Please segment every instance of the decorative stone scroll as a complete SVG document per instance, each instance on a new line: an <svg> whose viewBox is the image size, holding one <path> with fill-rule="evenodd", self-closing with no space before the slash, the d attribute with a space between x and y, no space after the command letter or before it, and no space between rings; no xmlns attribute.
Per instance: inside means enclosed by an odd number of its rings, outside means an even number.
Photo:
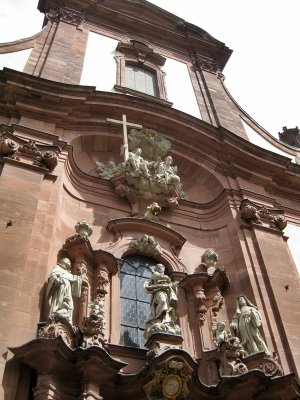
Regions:
<svg viewBox="0 0 300 400"><path fill-rule="evenodd" d="M49 146L40 144L38 145L32 140L26 141L15 135L9 132L5 132L0 138L0 160L10 159L23 162L25 166L27 164L36 166L51 171L57 166L58 160L58 154L60 153L60 149L56 146Z"/></svg>
<svg viewBox="0 0 300 400"><path fill-rule="evenodd" d="M267 356L261 353L257 353L244 359L244 361L246 364L249 370L254 369L259 369L263 371L266 375L277 376L283 376L284 372L282 367L279 362L277 354L275 353L274 352L272 356Z"/></svg>
<svg viewBox="0 0 300 400"><path fill-rule="evenodd" d="M3 135L0 139L0 153L1 157L6 157L18 160L20 159L18 151L19 147L19 144L9 138L7 138Z"/></svg>
<svg viewBox="0 0 300 400"><path fill-rule="evenodd" d="M47 18L52 21L60 21L68 23L77 26L77 27L83 24L85 20L85 16L82 14L70 9L58 7L57 7L50 9L50 10L46 15Z"/></svg>
<svg viewBox="0 0 300 400"><path fill-rule="evenodd" d="M122 197L126 197L130 203L134 203L138 197L142 197L146 199L154 199L160 206L168 209L172 209L178 205L178 199L182 194L182 185L179 177L177 174L177 167L173 165L173 160L171 156L165 157L171 147L171 143L166 139L155 131L150 129L132 129L128 135L129 151L127 160L121 164L117 164L113 161L101 162L96 160L95 165L100 177L107 180L111 180L117 193Z"/></svg>
<svg viewBox="0 0 300 400"><path fill-rule="evenodd" d="M155 240L153 236L150 236L146 234L144 236L139 239L133 239L130 243L130 247L135 249L138 252L147 255L151 256L160 255L162 254L162 249L158 242Z"/></svg>
<svg viewBox="0 0 300 400"><path fill-rule="evenodd" d="M46 323L41 323L38 325L37 338L50 339L54 339L58 337L61 337L68 347L72 348L76 348L82 344L83 336L81 331L76 326L72 326L70 322L65 318L57 316L51 319Z"/></svg>
<svg viewBox="0 0 300 400"><path fill-rule="evenodd" d="M242 219L248 223L251 224L268 228L279 231L283 231L287 224L283 211L278 209L274 209L266 206L255 203L247 199L246 199L241 202L240 209L240 214Z"/></svg>

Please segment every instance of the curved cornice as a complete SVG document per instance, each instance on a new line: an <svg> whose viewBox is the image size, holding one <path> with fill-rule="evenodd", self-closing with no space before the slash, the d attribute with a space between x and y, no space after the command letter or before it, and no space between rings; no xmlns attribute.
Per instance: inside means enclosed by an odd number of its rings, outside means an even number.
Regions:
<svg viewBox="0 0 300 400"><path fill-rule="evenodd" d="M41 12L46 13L53 7L66 7L82 14L84 13L86 26L94 30L99 26L112 32L118 32L120 26L130 34L145 37L147 31L151 36L153 43L160 44L174 54L180 54L190 58L190 54L186 48L186 40L187 38L192 42L195 52L212 58L222 70L224 68L232 52L224 43L214 38L202 29L190 23L186 22L181 18L145 0L126 1L122 0L104 1L86 0L82 1L74 0L39 0L38 8Z"/></svg>
<svg viewBox="0 0 300 400"><path fill-rule="evenodd" d="M44 33L45 27L44 29L34 35L30 37L10 42L0 43L0 54L2 54L21 51L24 50L34 47L36 39L37 39Z"/></svg>
<svg viewBox="0 0 300 400"><path fill-rule="evenodd" d="M151 234L158 235L163 237L173 245L181 249L186 240L181 234L174 230L166 226L159 223L155 222L148 221L143 218L136 218L130 217L128 218L119 218L110 220L107 225L106 229L110 232L114 234L125 232L129 230L134 231L146 232Z"/></svg>
<svg viewBox="0 0 300 400"><path fill-rule="evenodd" d="M240 113L240 116L244 122L245 122L253 129L274 146L291 155L292 156L296 156L299 154L299 150L282 142L277 139L272 135L257 122L241 107L231 94L225 84L223 80L220 81L227 96L228 96Z"/></svg>
<svg viewBox="0 0 300 400"><path fill-rule="evenodd" d="M171 139L173 152L184 156L199 165L206 166L212 170L226 176L237 177L268 187L269 191L275 192L279 190L289 196L294 196L300 189L300 166L292 163L290 159L259 147L221 127L217 128L199 119L169 107L157 104L151 101L121 94L96 91L94 87L74 85L69 85L35 77L8 69L4 69L0 74L0 80L4 95L4 103L2 109L4 114L26 116L32 118L40 119L42 114L44 122L50 122L62 132L67 131L77 132L77 136L81 135L103 132L120 134L119 127L112 127L106 122L106 117L117 118L125 112L129 121L142 124L146 127L155 129Z"/></svg>
<svg viewBox="0 0 300 400"><path fill-rule="evenodd" d="M21 346L8 349L15 355L18 360L22 360L26 364L38 371L48 368L46 360L52 360L52 367L56 366L56 371L66 371L67 368L70 368L69 373L74 368L74 364L79 364L85 361L97 364L98 368L103 366L112 373L117 374L119 370L127 365L127 363L113 358L103 349L97 346L93 346L86 349L79 347L74 350L69 347L62 338L60 335L54 339L47 339L41 338L30 341Z"/></svg>

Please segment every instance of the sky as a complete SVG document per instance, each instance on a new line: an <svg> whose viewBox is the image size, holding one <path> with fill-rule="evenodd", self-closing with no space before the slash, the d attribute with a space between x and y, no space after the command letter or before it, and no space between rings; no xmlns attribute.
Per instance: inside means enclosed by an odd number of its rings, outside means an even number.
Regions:
<svg viewBox="0 0 300 400"><path fill-rule="evenodd" d="M300 90L300 74L298 70L300 63L299 28L298 18L300 10L300 0L155 0L150 2L200 27L217 39L225 43L233 52L223 72L226 78L225 83L229 91L242 108L263 127L277 138L283 126L291 127L300 126L299 98ZM2 0L0 12L0 42L12 41L33 35L41 29L43 16L37 9L38 0Z"/></svg>

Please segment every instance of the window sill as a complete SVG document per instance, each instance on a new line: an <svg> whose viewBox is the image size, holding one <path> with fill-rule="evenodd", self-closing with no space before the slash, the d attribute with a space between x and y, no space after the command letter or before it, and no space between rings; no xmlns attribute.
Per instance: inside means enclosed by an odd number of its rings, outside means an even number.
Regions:
<svg viewBox="0 0 300 400"><path fill-rule="evenodd" d="M155 96L149 95L145 93L137 91L136 90L121 86L117 85L114 85L114 89L116 92L120 92L125 94L149 100L171 107L173 106L173 103L163 99Z"/></svg>

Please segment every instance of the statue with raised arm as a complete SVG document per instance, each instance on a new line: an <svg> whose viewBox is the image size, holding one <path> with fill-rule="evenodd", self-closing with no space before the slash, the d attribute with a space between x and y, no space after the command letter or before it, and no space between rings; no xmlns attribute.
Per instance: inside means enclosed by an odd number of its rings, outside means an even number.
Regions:
<svg viewBox="0 0 300 400"><path fill-rule="evenodd" d="M237 298L237 308L230 325L233 330L235 334L240 340L246 356L256 353L264 351L267 355L271 355L260 333L259 328L261 325L261 317L259 312L256 306L251 303L245 295L242 295Z"/></svg>
<svg viewBox="0 0 300 400"><path fill-rule="evenodd" d="M71 273L71 261L67 258L62 258L53 269L49 277L46 295L51 301L49 318L61 317L66 319L72 324L72 316L74 307L73 302L73 297L80 297L83 278L86 272L85 266L79 271L81 275L75 275Z"/></svg>
<svg viewBox="0 0 300 400"><path fill-rule="evenodd" d="M144 283L145 292L151 295L150 311L150 315L146 323L144 338L148 339L153 333L162 332L172 334L180 334L180 328L177 322L177 306L178 302L177 291L177 284L171 281L170 277L165 274L165 267L161 264L157 264L150 279Z"/></svg>

